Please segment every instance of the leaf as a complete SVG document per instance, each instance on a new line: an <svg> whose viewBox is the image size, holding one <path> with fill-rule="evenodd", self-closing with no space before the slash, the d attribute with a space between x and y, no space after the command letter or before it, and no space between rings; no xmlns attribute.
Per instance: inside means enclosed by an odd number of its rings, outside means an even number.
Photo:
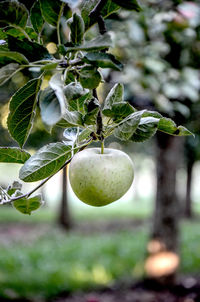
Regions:
<svg viewBox="0 0 200 302"><path fill-rule="evenodd" d="M30 19L33 27L35 31L35 32L40 33L42 30L44 22L41 12L40 5L39 1L36 1L33 5L30 12Z"/></svg>
<svg viewBox="0 0 200 302"><path fill-rule="evenodd" d="M156 133L158 126L159 120L158 118L150 117L143 117L145 118L141 118L138 126L132 137L130 139L131 141L138 142L142 142L150 138Z"/></svg>
<svg viewBox="0 0 200 302"><path fill-rule="evenodd" d="M83 143L84 142L90 138L91 138L90 134L93 132L88 128L86 128L82 130L81 128L78 136L78 141L79 143Z"/></svg>
<svg viewBox="0 0 200 302"><path fill-rule="evenodd" d="M98 36L90 41L88 41L79 46L73 47L64 47L62 44L61 46L58 50L62 53L60 54L65 54L69 52L86 51L93 51L106 49L110 47L112 43L110 35L107 33L103 34L105 35Z"/></svg>
<svg viewBox="0 0 200 302"><path fill-rule="evenodd" d="M62 119L66 121L68 125L75 126L82 126L83 124L82 116L79 112L75 111L72 111L72 112L68 110L67 109Z"/></svg>
<svg viewBox="0 0 200 302"><path fill-rule="evenodd" d="M0 147L0 162L9 163L16 163L23 164L29 159L30 155L27 151L23 150L19 149L21 148L11 147Z"/></svg>
<svg viewBox="0 0 200 302"><path fill-rule="evenodd" d="M77 139L78 134L78 130L77 127L71 127L73 128L68 128L64 130L63 135L65 139L65 141L62 141L67 145L74 146Z"/></svg>
<svg viewBox="0 0 200 302"><path fill-rule="evenodd" d="M27 35L29 36L32 40L37 40L37 34L33 29L33 28L27 26L24 31L23 33L20 29L12 27L11 27L7 29L6 30L6 34L19 39L20 40L27 39ZM24 34L27 33L27 34L28 35Z"/></svg>
<svg viewBox="0 0 200 302"><path fill-rule="evenodd" d="M74 124L68 122L65 118L64 116L56 125L56 126L63 128L69 128L74 126Z"/></svg>
<svg viewBox="0 0 200 302"><path fill-rule="evenodd" d="M138 12L141 11L141 7L139 5L137 0L125 0L127 1L121 0L113 0L111 1L123 8L129 10L134 10Z"/></svg>
<svg viewBox="0 0 200 302"><path fill-rule="evenodd" d="M74 12L73 16L67 23L69 26L71 31L70 38L71 42L75 45L79 45L83 42L83 38L85 30L84 22L81 16L75 13Z"/></svg>
<svg viewBox="0 0 200 302"><path fill-rule="evenodd" d="M35 42L30 41L26 39L20 40L11 36L8 36L8 45L10 50L12 51L16 51L24 55L30 62L46 59L51 59L51 55L50 55L45 47Z"/></svg>
<svg viewBox="0 0 200 302"><path fill-rule="evenodd" d="M66 97L68 104L68 109L72 111L77 111L81 113L84 113L84 103L86 99L92 98L92 94L89 90L85 89L78 83L71 83L64 87L64 93Z"/></svg>
<svg viewBox="0 0 200 302"><path fill-rule="evenodd" d="M63 143L57 142L59 143L52 143L48 145L45 146L37 151L34 155L30 157L22 167L19 172L19 178L24 181L27 182L32 182L44 179L58 172L65 162L71 158L71 147L67 146Z"/></svg>
<svg viewBox="0 0 200 302"><path fill-rule="evenodd" d="M84 117L84 124L89 125L95 125L96 123L97 117L99 110L99 106L100 108L98 100L95 98L92 99L92 101L91 99L87 105L86 110L87 108L87 113Z"/></svg>
<svg viewBox="0 0 200 302"><path fill-rule="evenodd" d="M11 184L13 185L8 186L7 190L6 188L7 194L9 194L11 197L14 193L15 194L16 191L19 191L17 192L21 191L22 187L22 184L17 181L15 181Z"/></svg>
<svg viewBox="0 0 200 302"><path fill-rule="evenodd" d="M134 107L133 107L127 102L120 102L118 103L114 103L111 110L108 112L107 116L112 117L115 122L119 122L120 121L126 117L128 116L135 111Z"/></svg>
<svg viewBox="0 0 200 302"><path fill-rule="evenodd" d="M144 112L144 110L140 111L138 111L133 113L122 121L119 124L115 129L114 132L114 136L123 141L128 141L132 137L138 126L142 116Z"/></svg>
<svg viewBox="0 0 200 302"><path fill-rule="evenodd" d="M26 8L23 4L16 1L2 1L0 4L0 22L1 22L13 25L18 26L22 28L25 28L28 18L28 12Z"/></svg>
<svg viewBox="0 0 200 302"><path fill-rule="evenodd" d="M0 64L5 65L9 63L14 61L15 62L19 63L20 64L29 64L29 63L25 56L22 54L18 52L12 51L4 51L0 50Z"/></svg>
<svg viewBox="0 0 200 302"><path fill-rule="evenodd" d="M43 17L47 23L48 23L53 26L56 27L62 13L62 12L64 5L65 4L60 1L52 0L39 0L40 5Z"/></svg>
<svg viewBox="0 0 200 302"><path fill-rule="evenodd" d="M79 0L60 0L65 3L66 3L71 7L73 8L76 7L77 3L78 5Z"/></svg>
<svg viewBox="0 0 200 302"><path fill-rule="evenodd" d="M61 116L65 113L66 107L66 99L64 93L64 83L62 78L62 74L60 73L55 73L51 78L49 82L50 87L53 89L58 100L59 101L60 111Z"/></svg>
<svg viewBox="0 0 200 302"><path fill-rule="evenodd" d="M111 89L104 102L104 104L103 111L102 111L104 115L109 116L109 114L111 114L112 107L114 103L121 103L123 101L123 97L124 89L122 84L118 83L119 84L115 84L112 89Z"/></svg>
<svg viewBox="0 0 200 302"><path fill-rule="evenodd" d="M15 63L11 63L1 68L0 69L0 86L5 84L7 81L11 79L13 75L17 72L18 69L19 71L19 64Z"/></svg>
<svg viewBox="0 0 200 302"><path fill-rule="evenodd" d="M91 52L89 53L88 53L84 56L83 61L85 61L87 63L93 64L94 66L104 68L111 68L118 71L121 71L123 67L122 63L117 60L112 54L99 52Z"/></svg>
<svg viewBox="0 0 200 302"><path fill-rule="evenodd" d="M98 71L97 69L92 66L84 66L80 71L80 73L79 80L83 88L94 89L98 87L101 81L101 75Z"/></svg>
<svg viewBox="0 0 200 302"><path fill-rule="evenodd" d="M92 0L94 1L88 0L84 0L81 2L80 11L81 9L81 14L85 24L85 30L87 30L93 25L97 22L97 17L93 15L94 16L89 17L90 14L93 8L98 4L99 0ZM101 16L104 18L108 17L111 14L117 11L120 7L114 3L110 0L107 0L105 4L101 10Z"/></svg>
<svg viewBox="0 0 200 302"><path fill-rule="evenodd" d="M9 131L11 135L18 143L22 147L25 143L30 133L32 126L33 119L35 114L35 110L37 99L37 95L39 88L41 84L41 78L37 78L32 80L31 80L24 86L17 91L12 97L10 103L10 108L9 106L10 111L7 122Z"/></svg>
<svg viewBox="0 0 200 302"><path fill-rule="evenodd" d="M13 206L20 212L24 214L28 214L29 215L34 211L41 207L42 203L43 205L42 198L41 194L39 194L35 196L30 198L24 197L20 199L16 200L13 202Z"/></svg>
<svg viewBox="0 0 200 302"><path fill-rule="evenodd" d="M193 133L191 132L186 128L182 126L176 126L175 122L170 119L162 117L159 121L158 126L158 130L166 133L171 135L180 136L184 136L193 135Z"/></svg>
<svg viewBox="0 0 200 302"><path fill-rule="evenodd" d="M40 107L40 111L43 122L48 125L51 126L55 125L57 122L61 120L63 114L62 110L61 105L53 89L49 87L48 87L42 91L41 92L39 97Z"/></svg>

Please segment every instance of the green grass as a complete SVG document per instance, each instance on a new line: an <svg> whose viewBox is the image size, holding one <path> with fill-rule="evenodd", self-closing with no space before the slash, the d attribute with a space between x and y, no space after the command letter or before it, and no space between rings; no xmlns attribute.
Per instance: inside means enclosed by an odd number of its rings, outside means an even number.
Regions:
<svg viewBox="0 0 200 302"><path fill-rule="evenodd" d="M98 234L100 233L83 234L79 231L73 231L69 234L64 233L50 222L56 218L55 212L48 209L38 211L30 217L16 213L12 208L1 207L0 220L3 226L6 226L6 220L12 223L21 221L30 227L29 223L40 224L44 222L49 226L46 232L41 235L31 239L7 240L0 245L0 297L25 297L35 299L36 301L40 298L51 297L65 290L73 291L112 284L114 281L137 279L143 276L143 268L146 248L150 227L148 223L134 229L112 233ZM199 259L200 251L199 234L200 222L197 221L191 222L186 221L181 224L181 263L180 272L187 274L199 274L200 268L200 263ZM128 208L106 208L101 212L88 207L83 210L77 210L73 209L73 214L76 219L79 218L83 222L87 220L95 222L103 217L104 220L126 218L137 217L149 217L149 213L145 208L146 214L142 216L142 207L146 205L146 201L141 201L138 205L138 214L135 207L134 212Z"/></svg>
<svg viewBox="0 0 200 302"><path fill-rule="evenodd" d="M126 231L115 234L100 235L98 234L92 235L72 234L68 235L55 229L54 231L50 230L46 235L31 243L17 243L6 245L1 245L0 250L0 295L3 296L10 290L18 296L22 297L49 296L55 295L61 291L66 290L73 291L79 289L85 289L93 286L110 284L115 280L127 277L139 276L142 272L142 266L144 257L145 245L147 238L147 233L143 227L140 230L134 233Z"/></svg>

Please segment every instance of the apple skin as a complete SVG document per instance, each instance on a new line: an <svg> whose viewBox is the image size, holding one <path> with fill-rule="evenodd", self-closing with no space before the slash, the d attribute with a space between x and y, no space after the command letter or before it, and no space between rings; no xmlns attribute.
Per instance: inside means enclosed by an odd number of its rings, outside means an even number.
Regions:
<svg viewBox="0 0 200 302"><path fill-rule="evenodd" d="M119 150L105 148L103 155L100 148L89 148L91 149L86 149L76 154L73 158L69 166L69 179L72 188L77 197L86 204L99 207L100 206L104 206L117 200L123 196L129 189L133 181L134 175L133 164L129 156L125 153Z"/></svg>

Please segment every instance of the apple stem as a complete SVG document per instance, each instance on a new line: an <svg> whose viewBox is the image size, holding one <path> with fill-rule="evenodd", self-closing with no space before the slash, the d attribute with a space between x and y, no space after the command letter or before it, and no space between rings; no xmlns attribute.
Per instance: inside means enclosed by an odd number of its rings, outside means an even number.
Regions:
<svg viewBox="0 0 200 302"><path fill-rule="evenodd" d="M101 154L104 154L104 140L102 140L101 143Z"/></svg>

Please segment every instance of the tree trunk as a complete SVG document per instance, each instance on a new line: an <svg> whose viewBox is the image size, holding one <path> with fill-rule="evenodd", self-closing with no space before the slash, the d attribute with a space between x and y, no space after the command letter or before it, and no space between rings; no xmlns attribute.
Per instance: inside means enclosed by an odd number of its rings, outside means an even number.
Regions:
<svg viewBox="0 0 200 302"><path fill-rule="evenodd" d="M184 216L188 218L192 218L193 217L192 208L191 192L192 178L192 173L194 165L194 162L190 161L187 164L187 179L186 190L186 194L185 207Z"/></svg>
<svg viewBox="0 0 200 302"><path fill-rule="evenodd" d="M66 230L70 230L72 226L72 223L70 215L68 202L67 197L67 167L65 167L62 171L62 194L60 207L59 212L58 223L62 228Z"/></svg>
<svg viewBox="0 0 200 302"><path fill-rule="evenodd" d="M162 133L157 133L157 152L156 156L157 162L156 161L157 169L157 187L152 234L150 242L154 242L154 246L158 247L156 251L150 252L150 256L153 255L154 257L159 256L173 257L176 264L170 273L168 273L168 267L166 267L166 271L163 271L161 275L149 276L155 278L166 285L174 283L179 260L178 259L178 227L180 215L179 205L176 194L176 174L181 152L181 147L183 143L182 138L173 137ZM159 266L157 270L159 270Z"/></svg>
<svg viewBox="0 0 200 302"><path fill-rule="evenodd" d="M176 174L179 163L182 142L182 138L169 136L162 133L158 133L157 138L157 187L156 200L154 220L153 225L153 238L161 240L164 244L166 249L170 251L177 251L178 245L178 224L180 213L179 205L176 194Z"/></svg>

